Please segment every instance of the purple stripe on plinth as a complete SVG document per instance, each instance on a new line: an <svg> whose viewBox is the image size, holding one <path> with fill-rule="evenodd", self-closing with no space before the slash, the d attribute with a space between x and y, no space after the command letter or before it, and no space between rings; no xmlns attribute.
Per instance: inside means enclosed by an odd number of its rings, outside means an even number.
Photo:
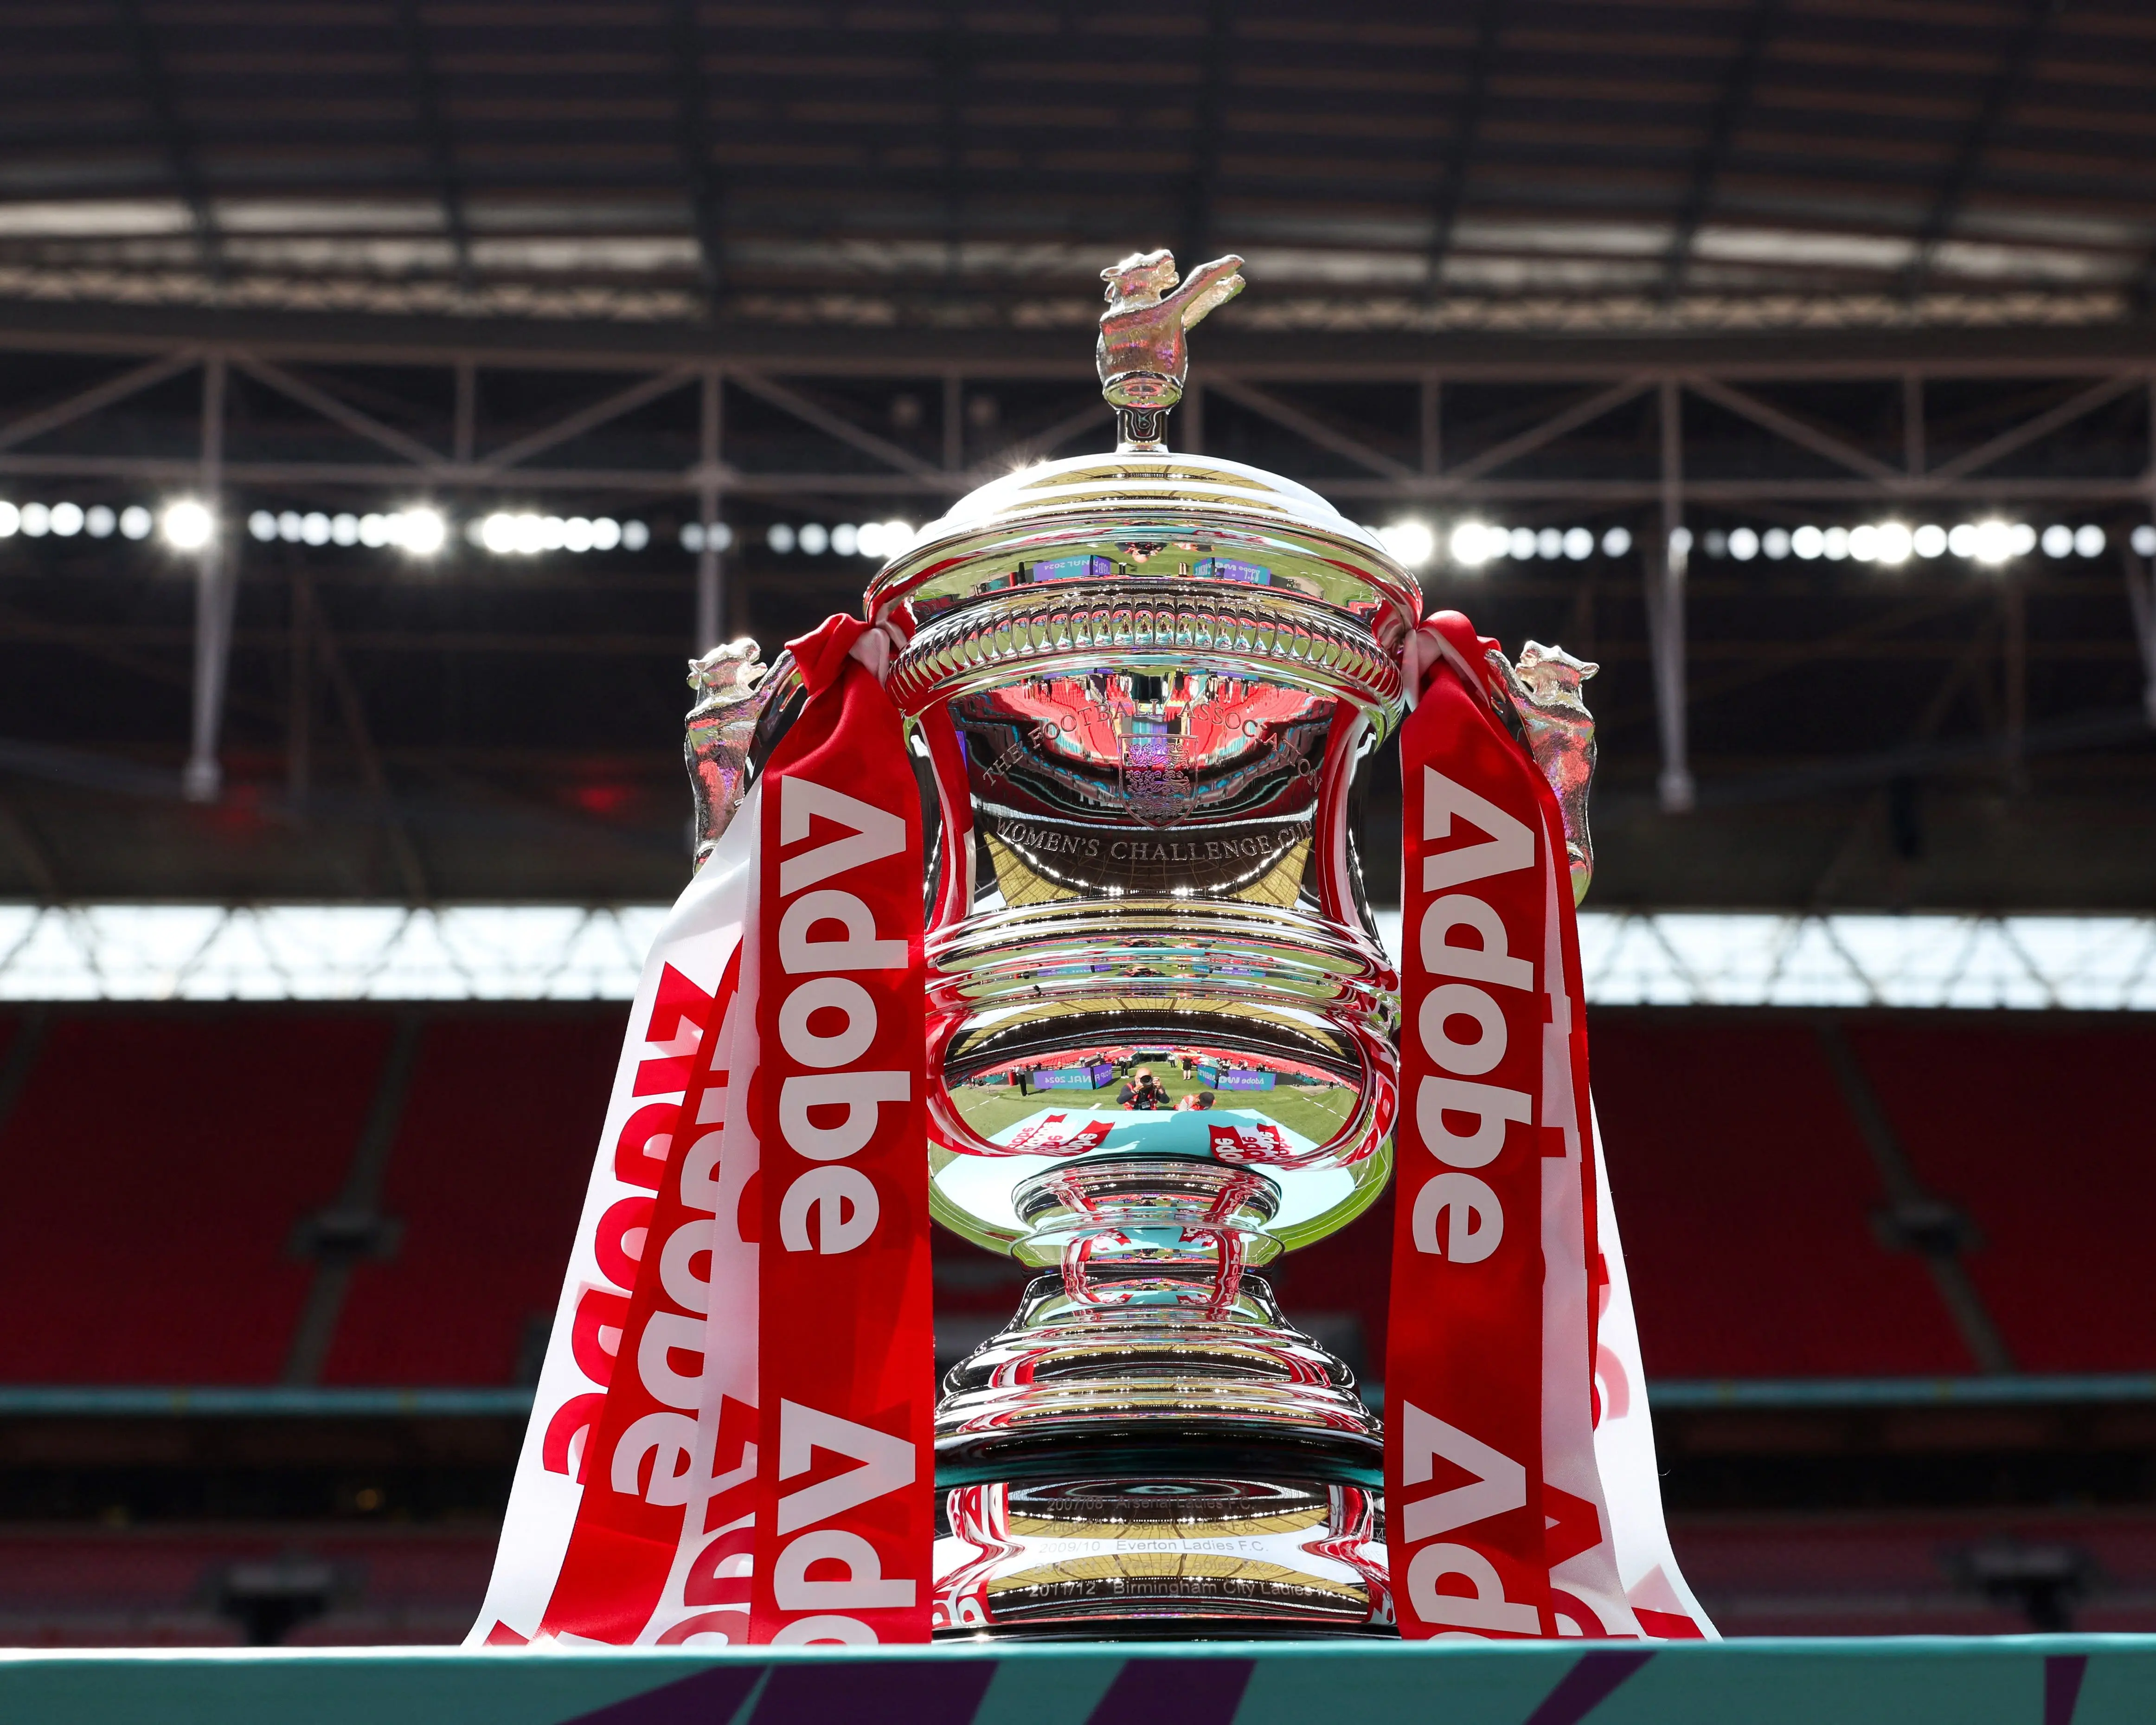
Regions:
<svg viewBox="0 0 2156 1725"><path fill-rule="evenodd" d="M764 1671L762 1666L726 1666L715 1667L574 1717L566 1725L726 1725Z"/></svg>
<svg viewBox="0 0 2156 1725"><path fill-rule="evenodd" d="M1653 1650L1610 1650L1586 1651L1528 1717L1524 1725L1577 1725L1641 1666L1654 1656Z"/></svg>
<svg viewBox="0 0 2156 1725"><path fill-rule="evenodd" d="M1088 1717L1088 1725L1231 1725L1256 1662L1251 1659L1188 1657L1168 1658L1135 1657L1127 1661Z"/></svg>
<svg viewBox="0 0 2156 1725"><path fill-rule="evenodd" d="M2087 1655L2056 1655L2045 1657L2044 1725L2071 1725L2087 1662Z"/></svg>
<svg viewBox="0 0 2156 1725"><path fill-rule="evenodd" d="M863 1661L849 1658L826 1662L774 1664L749 1725L970 1725L994 1671L996 1661L979 1658L906 1661ZM706 1725L725 1725L724 1716L714 1716Z"/></svg>

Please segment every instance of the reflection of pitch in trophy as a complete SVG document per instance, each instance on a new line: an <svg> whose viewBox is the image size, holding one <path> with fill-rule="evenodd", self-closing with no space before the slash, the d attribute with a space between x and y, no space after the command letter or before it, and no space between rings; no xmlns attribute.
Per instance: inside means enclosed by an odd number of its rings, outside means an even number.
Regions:
<svg viewBox="0 0 2156 1725"><path fill-rule="evenodd" d="M1099 363L1122 434L1117 453L1028 467L966 496L873 582L866 614L905 636L886 686L915 726L915 755L942 809L930 842L928 1092L934 1214L967 1239L1040 1270L1009 1325L950 1372L937 1418L937 1470L949 1522L937 1551L935 1624L942 1633L1047 1635L1390 1633L1381 1510L1382 1432L1343 1362L1289 1324L1259 1269L1351 1222L1383 1189L1396 1103L1397 980L1363 902L1353 815L1356 768L1401 717L1403 645L1419 617L1419 585L1371 536L1301 485L1232 462L1168 454L1163 422L1182 392L1187 328L1242 285L1235 258L1205 265L1179 293L1172 258L1156 252L1111 270ZM756 708L775 718L787 703L783 675L752 700L715 655L701 722L737 762ZM1558 742L1579 753L1574 662L1548 655L1523 665ZM715 806L733 791L703 773Z"/></svg>

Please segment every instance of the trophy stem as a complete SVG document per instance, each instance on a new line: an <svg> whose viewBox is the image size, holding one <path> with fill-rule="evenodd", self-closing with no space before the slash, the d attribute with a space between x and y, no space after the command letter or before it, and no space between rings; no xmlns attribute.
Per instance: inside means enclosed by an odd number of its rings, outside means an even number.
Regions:
<svg viewBox="0 0 2156 1725"><path fill-rule="evenodd" d="M1169 408L1117 405L1115 409L1118 434L1117 454L1168 454L1168 449L1163 440Z"/></svg>

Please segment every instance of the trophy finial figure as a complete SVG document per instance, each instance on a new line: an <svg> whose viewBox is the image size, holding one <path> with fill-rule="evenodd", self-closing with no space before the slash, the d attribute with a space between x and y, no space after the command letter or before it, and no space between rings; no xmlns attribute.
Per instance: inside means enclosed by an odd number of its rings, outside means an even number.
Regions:
<svg viewBox="0 0 2156 1725"><path fill-rule="evenodd" d="M746 637L715 647L690 664L687 681L697 698L687 718L684 751L696 803L694 866L700 869L721 837L747 788L748 762L756 726L775 682L767 678L759 644Z"/></svg>
<svg viewBox="0 0 2156 1725"><path fill-rule="evenodd" d="M1182 285L1172 253L1158 250L1133 254L1101 272L1108 308L1101 316L1096 363L1104 397L1116 411L1119 453L1164 453L1165 415L1181 398L1188 362L1185 334L1214 309L1242 291L1241 257L1230 254L1200 265Z"/></svg>
<svg viewBox="0 0 2156 1725"><path fill-rule="evenodd" d="M1531 639L1525 644L1516 668L1498 649L1490 651L1490 663L1507 685L1527 732L1531 753L1556 795L1567 838L1568 860L1575 906L1584 899L1591 880L1594 859L1587 800L1597 756L1594 721L1584 703L1580 686L1599 671L1599 665L1579 660L1559 646L1547 647Z"/></svg>

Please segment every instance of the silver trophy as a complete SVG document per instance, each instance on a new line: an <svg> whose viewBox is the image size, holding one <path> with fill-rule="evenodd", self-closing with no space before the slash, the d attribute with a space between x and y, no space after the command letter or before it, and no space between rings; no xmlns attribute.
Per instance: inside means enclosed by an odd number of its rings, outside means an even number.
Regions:
<svg viewBox="0 0 2156 1725"><path fill-rule="evenodd" d="M928 941L932 1210L967 1240L1040 1270L1009 1324L948 1373L937 1413L937 1477L949 1519L937 1555L936 1625L944 1635L1114 1636L1391 1634L1382 1520L1382 1431L1345 1363L1284 1317L1262 1266L1347 1225L1378 1198L1390 1170L1398 981L1363 898L1354 814L1357 768L1402 717L1402 649L1422 612L1419 583L1372 535L1294 481L1237 463L1168 452L1164 419L1183 390L1188 330L1243 285L1234 257L1204 265L1180 289L1172 257L1152 252L1110 269L1097 359L1121 433L1116 452L1024 467L965 496L870 583L864 614L906 637L886 685L918 731L948 715L973 829L931 834L932 879L949 864L971 887L932 906ZM793 703L785 658L754 689L752 643L701 661L690 752L706 840L724 824L751 760ZM1576 818L1575 884L1585 869L1584 793L1591 726L1576 691L1592 666L1535 648L1508 674L1527 737ZM916 735L924 783L934 783L931 748Z"/></svg>

